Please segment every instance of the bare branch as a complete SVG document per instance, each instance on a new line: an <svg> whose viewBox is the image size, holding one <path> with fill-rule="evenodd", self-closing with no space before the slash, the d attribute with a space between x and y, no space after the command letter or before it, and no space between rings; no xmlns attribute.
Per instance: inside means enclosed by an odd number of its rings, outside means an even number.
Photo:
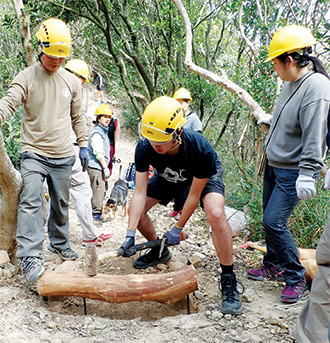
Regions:
<svg viewBox="0 0 330 343"><path fill-rule="evenodd" d="M256 101L252 97L250 94L236 84L229 80L223 70L221 70L221 76L209 71L202 68L196 65L192 61L192 38L191 23L185 8L180 0L170 0L175 4L184 20L186 35L186 48L185 65L188 69L206 79L223 87L228 90L239 98L249 109L252 115L258 120L262 119L266 114Z"/></svg>
<svg viewBox="0 0 330 343"><path fill-rule="evenodd" d="M243 3L241 3L239 10L238 18L238 22L241 35L242 39L245 41L248 47L252 53L255 59L257 55L257 54L251 41L246 37L242 23L242 17L243 7Z"/></svg>

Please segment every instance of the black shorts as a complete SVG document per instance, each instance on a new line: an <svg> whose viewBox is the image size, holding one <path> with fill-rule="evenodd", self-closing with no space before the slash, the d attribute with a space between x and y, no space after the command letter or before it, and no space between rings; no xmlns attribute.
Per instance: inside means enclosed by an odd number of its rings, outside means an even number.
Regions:
<svg viewBox="0 0 330 343"><path fill-rule="evenodd" d="M182 189L187 188L181 186L176 183L168 182L164 178L157 175L153 175L148 182L147 192L147 196L155 199L160 200L160 203L165 206L171 201L179 194ZM201 203L204 196L209 193L218 193L224 196L225 192L225 187L222 176L224 169L220 168L217 173L210 177L207 182L202 192L200 197Z"/></svg>

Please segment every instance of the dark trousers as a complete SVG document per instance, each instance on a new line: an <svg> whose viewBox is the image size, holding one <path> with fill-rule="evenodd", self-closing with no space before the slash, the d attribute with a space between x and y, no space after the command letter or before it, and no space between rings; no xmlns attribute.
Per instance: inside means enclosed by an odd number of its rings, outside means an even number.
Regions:
<svg viewBox="0 0 330 343"><path fill-rule="evenodd" d="M285 270L284 277L287 285L292 285L298 282L304 277L305 269L301 264L298 257L298 253L295 242L288 228L287 223L289 217L300 200L297 196L295 184L300 170L291 170L272 167L267 164L264 176L263 199L263 211L264 209L263 222L266 233L267 252L264 257L264 263L278 264L281 268Z"/></svg>

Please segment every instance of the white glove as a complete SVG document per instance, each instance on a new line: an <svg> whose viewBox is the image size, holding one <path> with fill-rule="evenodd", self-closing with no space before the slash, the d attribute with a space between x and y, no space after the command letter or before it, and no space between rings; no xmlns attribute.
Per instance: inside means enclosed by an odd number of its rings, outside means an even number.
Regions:
<svg viewBox="0 0 330 343"><path fill-rule="evenodd" d="M109 168L106 168L103 170L104 174L104 178L107 179L110 177L110 172Z"/></svg>
<svg viewBox="0 0 330 343"><path fill-rule="evenodd" d="M270 125L272 121L273 115L269 114L266 114L265 116L258 121L257 122L258 125L263 124L265 124Z"/></svg>
<svg viewBox="0 0 330 343"><path fill-rule="evenodd" d="M328 190L330 189L330 168L329 168L326 173L325 177L324 178L324 188Z"/></svg>
<svg viewBox="0 0 330 343"><path fill-rule="evenodd" d="M299 175L296 181L296 189L298 198L302 200L310 199L316 195L315 181L311 176L303 175Z"/></svg>

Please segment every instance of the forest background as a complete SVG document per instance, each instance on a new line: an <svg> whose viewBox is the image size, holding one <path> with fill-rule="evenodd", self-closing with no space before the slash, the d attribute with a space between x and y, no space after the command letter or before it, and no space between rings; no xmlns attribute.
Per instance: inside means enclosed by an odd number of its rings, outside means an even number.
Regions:
<svg viewBox="0 0 330 343"><path fill-rule="evenodd" d="M226 171L224 175L226 187L226 205L245 212L249 219L248 227L249 231L248 240L259 240L264 238L262 223L262 187L263 179L257 172L262 154L265 132L258 126L251 108L241 101L240 92L234 93L185 67L186 32L183 19L175 3L169 0L70 0L36 1L3 0L0 5L0 43L1 47L0 62L0 97L4 95L16 74L27 66L28 60L22 45L22 24L31 31L31 43L36 56L37 44L35 34L41 22L50 17L60 18L69 25L74 43L72 57L85 60L93 72L101 72L106 78L106 93L120 105L125 128L138 138L138 123L146 105L157 96L164 95L172 96L175 90L182 86L189 90L192 96L192 108L199 116L203 124L203 133L217 152ZM192 46L191 57L194 64L233 83L249 94L265 113L272 113L282 84L272 69L272 63L264 63L272 36L279 28L291 24L303 25L310 28L318 43L313 51L330 73L330 43L328 11L330 1L300 0L256 0L248 1L226 0L182 0L190 21L192 33ZM290 219L289 226L299 247L315 247L324 228L328 207L329 194L323 188L324 179L321 175L317 183L318 194L312 199L300 202ZM19 170L20 109L2 128L5 149L14 167ZM22 11L19 19L16 12L18 5Z"/></svg>

